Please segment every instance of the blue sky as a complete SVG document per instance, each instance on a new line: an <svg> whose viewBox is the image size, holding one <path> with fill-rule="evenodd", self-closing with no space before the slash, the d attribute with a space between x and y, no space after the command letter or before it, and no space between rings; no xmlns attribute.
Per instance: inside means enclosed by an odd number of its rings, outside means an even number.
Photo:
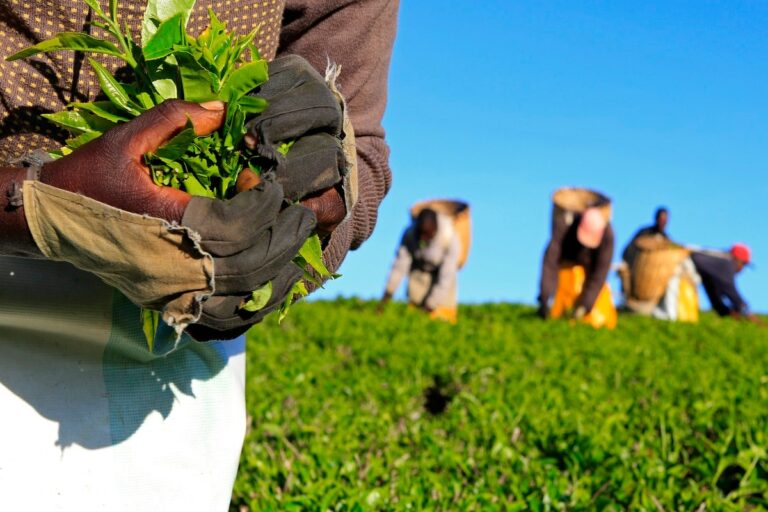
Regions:
<svg viewBox="0 0 768 512"><path fill-rule="evenodd" d="M461 302L506 301L532 303L536 297L542 251L548 239L551 191L563 185L588 186L606 192L614 201L614 226L619 242L615 258L636 228L650 222L654 208L662 203L671 209L670 234L681 242L720 248L739 240L752 245L756 269L743 272L737 283L754 310L768 312L768 240L764 224L768 216L768 37L768 2L748 1L711 2L699 1L623 2L579 1L446 1L403 1L392 65L385 127L392 152L393 187L382 205L376 232L363 248L349 255L342 269L343 278L328 285L317 297L350 296L379 297L402 230L408 222L407 209L414 201L434 197L461 197L472 204L474 239L468 263L459 280Z"/></svg>

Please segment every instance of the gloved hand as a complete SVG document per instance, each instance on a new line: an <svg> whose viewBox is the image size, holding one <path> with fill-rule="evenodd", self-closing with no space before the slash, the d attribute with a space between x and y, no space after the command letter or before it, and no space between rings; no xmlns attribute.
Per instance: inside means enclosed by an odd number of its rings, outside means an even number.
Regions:
<svg viewBox="0 0 768 512"><path fill-rule="evenodd" d="M549 305L545 302L540 302L539 306L536 313L541 319L545 320L549 319L550 315L550 310Z"/></svg>
<svg viewBox="0 0 768 512"><path fill-rule="evenodd" d="M342 146L344 127L343 109L339 98L322 77L307 61L295 54L273 60L269 66L269 80L254 93L268 101L267 109L248 123L249 132L244 142L266 160L266 167L274 167L278 182L282 184L287 199L292 201L305 200L305 204L317 214L319 232L330 232L344 219L347 207L341 185L347 170L347 157ZM277 149L285 141L293 144L284 157Z"/></svg>
<svg viewBox="0 0 768 512"><path fill-rule="evenodd" d="M308 209L299 205L293 205L281 210L283 190L279 184L267 179L260 182L255 188L240 193L228 202L217 201L201 197L192 197L181 223L199 234L201 247L213 256L216 280L215 294L203 303L202 314L198 322L188 327L187 332L200 341L215 339L228 339L238 336L284 302L293 284L301 278L303 270L291 262L315 226L315 215ZM265 307L255 312L249 312L241 308L252 292L270 281L272 285L272 293Z"/></svg>
<svg viewBox="0 0 768 512"><path fill-rule="evenodd" d="M268 182L229 201L193 197L181 191L154 185L142 160L144 153L154 150L184 127L189 117L200 135L217 129L223 118L223 103L202 106L179 101L170 101L109 132L65 157L44 166L40 174L41 182L25 181L23 187L24 211L30 231L39 249L49 259L68 262L99 277L122 292L137 305L162 311L165 322L180 328L201 317L200 302L213 292L214 280L218 294L240 294L254 289L280 275L314 227L314 215L304 207L294 206L281 211L284 195L280 185Z"/></svg>

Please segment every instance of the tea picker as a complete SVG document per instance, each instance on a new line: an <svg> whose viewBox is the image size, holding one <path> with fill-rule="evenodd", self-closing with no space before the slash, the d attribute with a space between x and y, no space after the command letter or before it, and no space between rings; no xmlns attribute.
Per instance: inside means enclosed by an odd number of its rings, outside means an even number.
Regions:
<svg viewBox="0 0 768 512"><path fill-rule="evenodd" d="M380 307L389 302L405 277L408 276L408 300L410 305L421 309L428 313L432 319L438 319L456 323L458 297L457 274L467 261L470 242L470 227L469 206L466 202L451 200L431 200L416 204L411 210L412 222L403 235L386 284Z"/></svg>

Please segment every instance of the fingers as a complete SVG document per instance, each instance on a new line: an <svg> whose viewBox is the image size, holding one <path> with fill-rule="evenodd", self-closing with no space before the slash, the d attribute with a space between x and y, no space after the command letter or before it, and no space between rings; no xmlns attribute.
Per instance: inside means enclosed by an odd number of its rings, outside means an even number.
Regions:
<svg viewBox="0 0 768 512"><path fill-rule="evenodd" d="M312 193L326 189L342 182L342 174L346 166L346 160L341 146L341 142L338 138L326 133L319 133L305 136L295 141L287 154L284 165L277 166L276 178L283 186L286 198L293 201L299 200Z"/></svg>
<svg viewBox="0 0 768 512"><path fill-rule="evenodd" d="M225 117L225 104L219 101L215 101L199 104L177 100L168 100L145 112L134 120L125 125L126 134L130 139L129 145L131 153L141 155L156 150L175 135L183 130L189 119L194 127L196 135L200 136L209 134L221 127Z"/></svg>
<svg viewBox="0 0 768 512"><path fill-rule="evenodd" d="M251 291L277 275L280 269L292 260L315 227L315 217L311 211L299 205L294 205L282 211L274 225L263 233L248 249L229 257L215 259L216 275L216 294L228 294Z"/></svg>
<svg viewBox="0 0 768 512"><path fill-rule="evenodd" d="M219 257L232 255L253 246L276 221L283 202L283 191L279 184L269 180L264 180L254 188L239 194L229 201L217 200L201 197L192 197L182 219L182 224L196 231L201 237L201 244L205 250Z"/></svg>
<svg viewBox="0 0 768 512"><path fill-rule="evenodd" d="M304 199L301 204L314 212L317 220L317 231L321 234L326 234L331 232L343 221L346 215L346 207L345 202L336 188L329 188L322 192Z"/></svg>
<svg viewBox="0 0 768 512"><path fill-rule="evenodd" d="M238 193L245 191L250 190L256 187L261 181L261 179L259 175L249 169L243 169L238 176L236 184L236 189Z"/></svg>

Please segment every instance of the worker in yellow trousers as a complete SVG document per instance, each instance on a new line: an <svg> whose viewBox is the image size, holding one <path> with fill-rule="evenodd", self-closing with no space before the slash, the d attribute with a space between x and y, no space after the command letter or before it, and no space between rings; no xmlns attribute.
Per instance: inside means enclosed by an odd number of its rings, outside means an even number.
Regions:
<svg viewBox="0 0 768 512"><path fill-rule="evenodd" d="M617 314L606 278L610 269L614 246L614 234L606 215L598 208L590 207L579 213L554 219L551 239L544 254L540 287L538 314L543 318L556 318L567 317L597 327L615 328L617 321Z"/></svg>

